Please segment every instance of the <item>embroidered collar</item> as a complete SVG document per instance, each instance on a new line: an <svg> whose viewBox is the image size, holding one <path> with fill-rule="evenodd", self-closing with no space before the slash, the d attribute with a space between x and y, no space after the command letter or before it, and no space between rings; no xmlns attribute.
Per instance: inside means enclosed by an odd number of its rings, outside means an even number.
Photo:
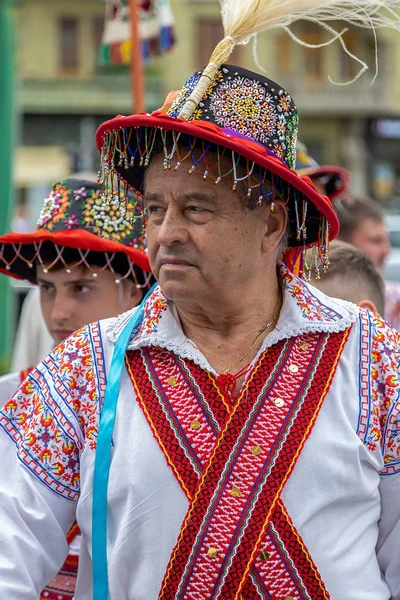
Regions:
<svg viewBox="0 0 400 600"><path fill-rule="evenodd" d="M277 325L271 333L265 339L260 352L281 340L307 333L316 332L337 332L345 330L355 322L358 314L358 307L348 302L328 297L311 285L295 276L281 263L279 269L282 283L283 303ZM157 346L171 350L182 357L191 359L205 369L213 371L206 359L191 340L186 337L182 329L175 306L167 300L158 286L147 300L144 311L144 317L139 331L134 331L127 349L133 350L146 346ZM135 309L109 321L107 329L108 339L114 344Z"/></svg>

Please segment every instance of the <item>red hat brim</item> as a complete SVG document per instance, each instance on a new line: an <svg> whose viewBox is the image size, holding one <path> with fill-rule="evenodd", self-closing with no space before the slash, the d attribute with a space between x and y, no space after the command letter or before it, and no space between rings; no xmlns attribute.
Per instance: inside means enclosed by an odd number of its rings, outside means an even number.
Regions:
<svg viewBox="0 0 400 600"><path fill-rule="evenodd" d="M51 242L59 246L85 251L87 250L100 253L117 254L123 254L140 269L150 273L151 269L147 255L143 252L118 242L107 240L82 229L66 230L53 232L42 229L29 233L21 233L13 232L0 236L0 272L17 279L24 279L35 283L35 273L29 270L27 262L34 259L36 253L35 246L41 242ZM10 270L5 269L5 264L11 262L18 252L24 259L15 260L10 266ZM6 263L2 257L7 254L7 259Z"/></svg>
<svg viewBox="0 0 400 600"><path fill-rule="evenodd" d="M339 231L339 223L329 199L318 192L308 177L303 177L290 169L279 159L269 155L263 146L249 139L238 138L227 134L216 125L205 121L189 121L170 117L159 110L151 114L144 113L128 116L120 116L105 122L98 128L96 136L96 144L101 153L106 135L119 130L142 127L157 128L189 135L226 148L246 158L279 177L304 195L328 221L330 228L330 239L335 238ZM136 193L141 193L140 185L135 186ZM124 179L123 169L117 173ZM130 173L136 167L130 167Z"/></svg>
<svg viewBox="0 0 400 600"><path fill-rule="evenodd" d="M317 167L307 167L300 169L298 169L298 173L301 177L306 176L310 177L311 179L314 177L335 176L340 180L342 184L341 187L336 190L329 195L329 199L332 201L344 192L349 187L350 183L350 176L349 172L345 169L341 167L337 166L326 165L322 165Z"/></svg>

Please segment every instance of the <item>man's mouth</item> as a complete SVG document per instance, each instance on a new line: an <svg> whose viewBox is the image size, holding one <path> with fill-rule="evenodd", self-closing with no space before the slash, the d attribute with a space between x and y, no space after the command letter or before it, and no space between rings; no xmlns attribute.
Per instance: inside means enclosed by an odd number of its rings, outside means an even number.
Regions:
<svg viewBox="0 0 400 600"><path fill-rule="evenodd" d="M169 258L164 258L160 260L160 267L163 266L182 267L193 266L193 264L187 261L181 259Z"/></svg>
<svg viewBox="0 0 400 600"><path fill-rule="evenodd" d="M62 340L62 341L70 336L74 333L74 330L54 329L52 329L50 333L53 338L53 339L57 341Z"/></svg>

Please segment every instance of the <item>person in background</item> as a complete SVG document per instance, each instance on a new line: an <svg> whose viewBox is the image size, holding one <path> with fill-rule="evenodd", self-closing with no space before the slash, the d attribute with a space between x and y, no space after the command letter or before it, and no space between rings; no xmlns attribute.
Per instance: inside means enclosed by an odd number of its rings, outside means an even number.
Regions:
<svg viewBox="0 0 400 600"><path fill-rule="evenodd" d="M343 201L335 202L333 206L340 222L340 230L337 238L353 245L361 250L376 264L379 269L383 270L385 262L391 250L389 236L384 220L384 214L380 205L372 199L367 197L353 197Z"/></svg>
<svg viewBox="0 0 400 600"><path fill-rule="evenodd" d="M32 230L31 221L27 204L24 200L24 202L19 202L16 204L14 214L12 218L11 227L12 231L23 233L27 233Z"/></svg>
<svg viewBox="0 0 400 600"><path fill-rule="evenodd" d="M380 205L372 199L367 197L356 197L334 203L334 208L340 223L339 239L353 245L365 253L382 272L387 258L391 250L389 235L384 219L384 214ZM385 310L386 320L396 329L400 330L400 286L397 282L385 281Z"/></svg>
<svg viewBox="0 0 400 600"><path fill-rule="evenodd" d="M319 278L314 277L311 270L310 283L328 296L345 300L367 309L384 317L385 313L385 284L381 273L374 263L360 250L352 245L335 239L330 245L329 268L326 273Z"/></svg>
<svg viewBox="0 0 400 600"><path fill-rule="evenodd" d="M54 342L47 329L42 313L40 303L40 292L38 287L34 286L28 292L23 302L18 322L15 338L11 363L11 372L23 371L31 366L39 363L51 350L54 346ZM73 180L96 181L97 174L89 171L70 174L67 179ZM14 217L11 227L11 231L24 233L33 231L35 228L30 224L28 228L21 228L22 224ZM26 204L22 202L23 214L30 223L29 213ZM17 208L15 213L18 214Z"/></svg>
<svg viewBox="0 0 400 600"><path fill-rule="evenodd" d="M38 326L41 317L46 328L48 348L45 354L55 345L59 345L75 331L92 322L123 313L139 304L151 281L151 276L147 256L136 249L138 233L134 225L129 201L124 209L113 209L103 201L100 186L90 181L69 178L54 185L44 202L35 233L11 233L0 237L0 270L8 276L27 280L36 285L40 296L40 306L33 307L31 302L23 308L30 328ZM67 600L74 596L79 550L79 531L75 523L67 535L70 552L60 572L41 593L43 600ZM12 397L31 369L24 369L0 378L0 405L2 406ZM36 365L29 360L34 360L33 354L25 354L25 365ZM26 332L23 327L19 335L26 339Z"/></svg>

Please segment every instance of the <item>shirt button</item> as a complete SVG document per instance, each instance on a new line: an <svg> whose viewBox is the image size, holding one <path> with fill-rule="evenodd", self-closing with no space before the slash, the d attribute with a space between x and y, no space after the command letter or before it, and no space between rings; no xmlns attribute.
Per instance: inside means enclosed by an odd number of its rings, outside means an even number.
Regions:
<svg viewBox="0 0 400 600"><path fill-rule="evenodd" d="M269 554L264 550L262 551L261 551L259 555L259 559L265 562L269 559Z"/></svg>
<svg viewBox="0 0 400 600"><path fill-rule="evenodd" d="M261 451L261 447L258 445L251 447L251 453L256 456L260 455L262 450Z"/></svg>
<svg viewBox="0 0 400 600"><path fill-rule="evenodd" d="M200 429L201 425L201 423L196 419L192 421L190 425L191 429L196 431Z"/></svg>
<svg viewBox="0 0 400 600"><path fill-rule="evenodd" d="M167 380L168 385L173 387L177 385L177 380L173 375L171 378L170 376Z"/></svg>
<svg viewBox="0 0 400 600"><path fill-rule="evenodd" d="M276 398L273 402L277 408L281 408L285 406L285 401L281 398Z"/></svg>
<svg viewBox="0 0 400 600"><path fill-rule="evenodd" d="M289 367L289 371L294 374L298 372L299 368L297 365L293 364L292 363ZM286 598L285 600L287 600Z"/></svg>
<svg viewBox="0 0 400 600"><path fill-rule="evenodd" d="M212 547L210 547L207 552L208 556L211 558L216 558L218 553L218 550L216 548Z"/></svg>
<svg viewBox="0 0 400 600"><path fill-rule="evenodd" d="M234 486L231 491L230 493L233 497L237 498L241 496L241 492L239 488L235 486Z"/></svg>

